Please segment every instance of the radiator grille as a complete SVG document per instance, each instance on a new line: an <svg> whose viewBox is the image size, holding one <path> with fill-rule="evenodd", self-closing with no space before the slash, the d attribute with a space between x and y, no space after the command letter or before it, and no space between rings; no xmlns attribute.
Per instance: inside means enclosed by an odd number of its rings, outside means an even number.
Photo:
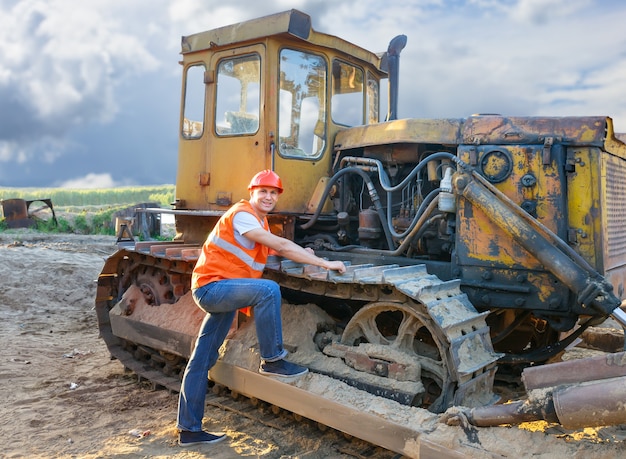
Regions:
<svg viewBox="0 0 626 459"><path fill-rule="evenodd" d="M605 269L609 269L626 263L626 161L620 158L605 153L604 158L606 166L606 180L603 185L606 191L605 211L607 228L606 264Z"/></svg>

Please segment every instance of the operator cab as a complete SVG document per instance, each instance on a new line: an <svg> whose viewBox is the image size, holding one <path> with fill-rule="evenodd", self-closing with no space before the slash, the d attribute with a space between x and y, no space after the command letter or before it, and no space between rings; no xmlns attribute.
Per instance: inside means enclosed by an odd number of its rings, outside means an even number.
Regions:
<svg viewBox="0 0 626 459"><path fill-rule="evenodd" d="M279 174L288 192L282 195L276 210L282 213L310 213L320 202L310 202L320 196L333 165L333 140L337 132L347 127L379 123L380 83L388 74L381 67L382 57L335 37L312 30L310 16L295 10L185 37L182 42L183 85L182 89L176 209L224 212L231 204L248 197L246 184L258 170L271 169Z"/></svg>

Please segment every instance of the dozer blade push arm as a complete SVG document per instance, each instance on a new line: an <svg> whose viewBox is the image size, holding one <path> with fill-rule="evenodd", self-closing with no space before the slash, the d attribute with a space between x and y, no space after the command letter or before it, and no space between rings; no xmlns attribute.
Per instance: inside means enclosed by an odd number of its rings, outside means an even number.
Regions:
<svg viewBox="0 0 626 459"><path fill-rule="evenodd" d="M551 273L576 294L578 303L584 308L594 309L589 314L611 315L626 328L625 314L619 307L622 301L613 294L613 286L578 254L554 233L527 213L475 171L462 171L455 174L453 181L455 193L462 196L475 206L483 210L490 219L543 264Z"/></svg>

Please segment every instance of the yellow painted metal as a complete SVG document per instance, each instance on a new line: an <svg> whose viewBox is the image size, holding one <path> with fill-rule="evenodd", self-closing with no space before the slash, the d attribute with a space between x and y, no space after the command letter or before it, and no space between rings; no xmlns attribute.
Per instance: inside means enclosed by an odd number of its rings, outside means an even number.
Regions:
<svg viewBox="0 0 626 459"><path fill-rule="evenodd" d="M613 133L611 119L603 117L575 118L485 118L469 119L463 127L463 143L470 142L477 146L460 148L459 157L465 162L479 168L484 152L499 149L511 155L513 167L510 177L494 186L519 205L526 201L536 203L536 217L539 222L556 233L571 246L593 267L611 282L618 297L624 299L626 291L626 213L622 210L626 193L626 147ZM486 267L495 270L506 279L508 268L527 269L529 283L538 287L538 298L548 299L555 286L545 271L544 264L520 246L480 209L461 199L457 218L459 241L457 251L461 265ZM555 168L552 155L556 153L567 159L567 163L556 166L560 168L567 167L567 173ZM549 137L564 150L553 152L552 146L542 147L541 142L547 142ZM536 179L534 186L523 186L522 178L528 173ZM488 163L486 168L493 167L495 171L502 165ZM559 180L559 176L567 177L563 183Z"/></svg>
<svg viewBox="0 0 626 459"><path fill-rule="evenodd" d="M202 208L206 206L202 192L202 188L201 183L206 181L208 177L202 175L206 170L206 160L202 152L206 151L207 135L192 141L184 141L179 131L178 162L176 184L176 199L184 201L180 207L187 208ZM183 76L188 67L192 65L202 64L207 67L208 63L202 61L198 56L192 59L186 59L182 62L183 66ZM184 89L187 83L183 77L180 106L184 107ZM179 120L180 132L184 123L182 112ZM205 126L209 124L210 120L205 120Z"/></svg>
<svg viewBox="0 0 626 459"><path fill-rule="evenodd" d="M219 210L228 208L230 204L249 197L247 186L251 177L258 171L269 168L269 142L266 135L265 119L271 119L271 113L265 113L259 119L259 128L255 134L235 136L218 136L214 130L215 120L214 105L216 84L206 84L206 101L204 132L201 138L191 140L180 137L179 146L179 157L177 179L177 198L185 200L185 208ZM197 62L200 57L209 71L215 70L220 59L237 55L257 54L262 60L265 55L265 46L261 45L245 46L235 50L225 50L201 55L185 56L183 63L187 65ZM264 86L265 76L261 74L261 97L264 97ZM220 205L220 199L228 199Z"/></svg>
<svg viewBox="0 0 626 459"><path fill-rule="evenodd" d="M559 175L552 165L542 166L542 150L540 146L533 147L512 145L496 147L489 146L489 151L498 148L509 155L513 166L509 178L501 183L495 183L495 187L516 203L520 204L525 201L537 201L536 219L552 231L557 233L557 223L563 216L556 213L562 193ZM496 268L515 267L522 267L533 270L541 268L542 264L533 256L512 239L481 210L461 198L459 214L461 246L466 247L468 252L461 252L462 262L488 266ZM536 180L536 185L529 187L520 186L523 177L531 172ZM466 163L470 163L469 153L466 149L459 157Z"/></svg>
<svg viewBox="0 0 626 459"><path fill-rule="evenodd" d="M281 178L285 192L281 196L276 208L277 212L286 212L303 213L307 212L307 204L319 181L323 177L328 176L331 166L331 143L327 141L324 153L319 159L314 161L289 158L284 158L280 155L278 145L276 145L273 160L268 156L268 167L272 161L274 169ZM278 128L278 96L279 92L278 83L280 78L279 71L279 52L283 47L296 46L299 50L312 52L318 54L322 51L317 47L305 42L294 43L283 40L268 40L268 50L266 63L271 87L268 92L275 96L269 98L266 110L268 120L273 123L266 128L267 133L278 133ZM336 50L327 49L322 53L326 57L328 69L330 67L329 61L338 54ZM331 127L329 134L337 127Z"/></svg>
<svg viewBox="0 0 626 459"><path fill-rule="evenodd" d="M626 145L614 135L612 119L606 117L606 133L603 147L577 147L572 149L575 172L568 175L568 200L569 225L575 236L573 243L577 251L596 269L605 276L614 285L615 293L622 299L626 298L626 230L626 213L624 209L626 190Z"/></svg>
<svg viewBox="0 0 626 459"><path fill-rule="evenodd" d="M251 41L260 41L268 37L273 37L278 40L307 42L314 48L325 48L354 58L371 65L375 74L381 76L386 72L380 71L380 56L335 36L318 32L312 29L310 16L296 10L292 10L259 18L183 37L182 42L182 54L225 47L235 44L240 44Z"/></svg>
<svg viewBox="0 0 626 459"><path fill-rule="evenodd" d="M306 39L311 31L311 22L309 16L294 10L254 19L182 37L181 49L182 54L190 53L237 44L248 41L259 40L272 35L291 33Z"/></svg>
<svg viewBox="0 0 626 459"><path fill-rule="evenodd" d="M310 52L323 57L329 70L335 57L363 68L379 79L387 74L380 70L380 56L336 37L316 32L310 28L310 18L302 13L293 10L287 12L189 36L183 38L183 68L198 62L203 62L207 69L205 128L201 138L191 140L180 137L176 195L186 209L223 210L231 203L248 197L247 186L249 179L259 170L273 168L281 177L285 190L276 208L277 212L307 213L310 199L322 177L328 177L331 169L333 138L342 127L335 124L329 119L330 105L326 116L326 145L323 154L316 160L285 158L280 156L277 144L272 154L272 144L279 141L274 137L278 131L279 53L285 47ZM241 55L256 52L261 58L261 117L257 133L253 135L229 136L217 136L212 127L215 123L215 73L220 59ZM330 104L330 83L325 96Z"/></svg>
<svg viewBox="0 0 626 459"><path fill-rule="evenodd" d="M606 117L606 129L605 150L611 154L620 158L626 159L626 144L624 143L626 140L626 134L616 134L614 131L613 121L610 117Z"/></svg>
<svg viewBox="0 0 626 459"><path fill-rule="evenodd" d="M322 198L325 190L330 180L330 177L322 177L319 181L307 205L307 211L313 214L322 203ZM332 211L332 202L327 198L324 203L323 212L328 212Z"/></svg>
<svg viewBox="0 0 626 459"><path fill-rule="evenodd" d="M402 143L436 143L454 145L461 143L461 128L463 120L459 119L402 119L371 125L356 127L338 132L335 141L335 149L341 150L385 144Z"/></svg>
<svg viewBox="0 0 626 459"><path fill-rule="evenodd" d="M599 148L576 148L573 152L575 168L575 172L569 174L567 183L569 199L568 203L569 225L575 236L576 249L591 265L599 269L597 255L601 255L601 234L602 222L600 217L600 207L601 191L598 185L601 183L600 176ZM593 184L597 186L589 186Z"/></svg>

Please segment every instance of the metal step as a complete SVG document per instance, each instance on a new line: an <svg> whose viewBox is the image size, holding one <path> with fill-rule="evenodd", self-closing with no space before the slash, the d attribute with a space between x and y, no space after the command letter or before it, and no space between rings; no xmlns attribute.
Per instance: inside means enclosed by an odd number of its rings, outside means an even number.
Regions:
<svg viewBox="0 0 626 459"><path fill-rule="evenodd" d="M308 418L345 433L411 458L427 458L456 459L472 457L476 452L476 446L458 444L456 450L452 450L440 444L434 439L428 438L428 427L421 429L419 424L409 427L395 423L381 416L377 416L350 405L348 401L340 403L295 386L224 362L219 360L209 373L210 379L248 397L260 398L271 404L282 407L298 415Z"/></svg>

